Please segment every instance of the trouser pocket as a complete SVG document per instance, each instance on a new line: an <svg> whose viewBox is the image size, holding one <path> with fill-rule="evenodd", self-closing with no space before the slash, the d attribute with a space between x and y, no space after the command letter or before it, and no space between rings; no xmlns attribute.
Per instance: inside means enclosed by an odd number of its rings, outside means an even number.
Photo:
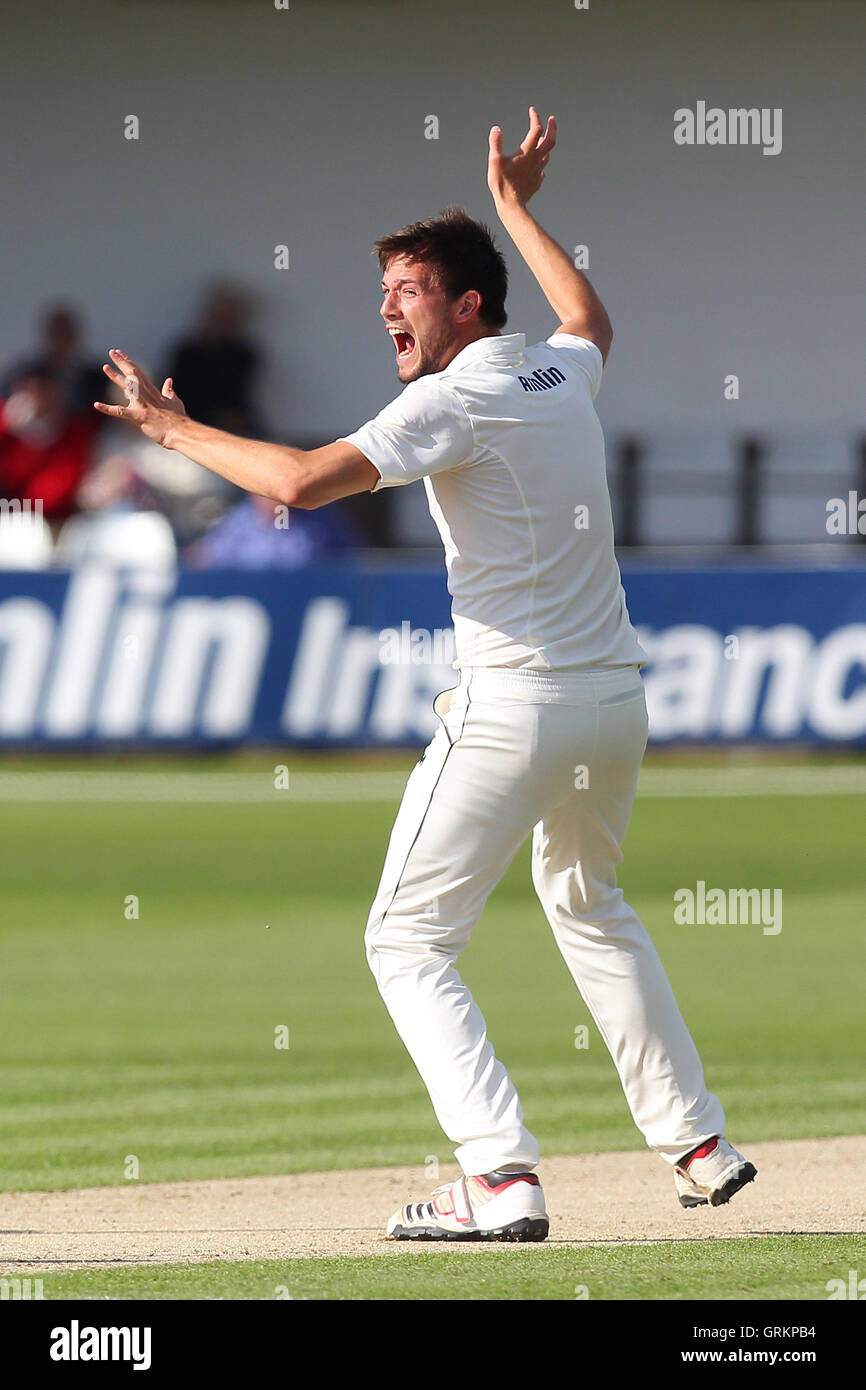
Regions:
<svg viewBox="0 0 866 1390"><path fill-rule="evenodd" d="M433 709L448 740L449 744L453 744L459 737L465 717L468 700L465 687L459 685L439 693L433 702Z"/></svg>

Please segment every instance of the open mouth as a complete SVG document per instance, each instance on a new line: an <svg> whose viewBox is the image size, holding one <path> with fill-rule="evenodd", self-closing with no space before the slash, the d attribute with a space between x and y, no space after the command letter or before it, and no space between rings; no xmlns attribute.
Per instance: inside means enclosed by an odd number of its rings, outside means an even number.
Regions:
<svg viewBox="0 0 866 1390"><path fill-rule="evenodd" d="M395 344L396 356L398 361L408 359L414 351L415 347L415 339L412 334L404 330L398 329L388 329Z"/></svg>

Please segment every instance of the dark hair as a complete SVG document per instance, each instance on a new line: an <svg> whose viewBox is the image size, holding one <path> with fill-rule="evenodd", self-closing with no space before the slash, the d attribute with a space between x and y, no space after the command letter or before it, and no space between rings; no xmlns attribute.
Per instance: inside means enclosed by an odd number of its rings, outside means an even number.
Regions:
<svg viewBox="0 0 866 1390"><path fill-rule="evenodd" d="M476 290L483 300L478 314L486 325L499 329L508 321L505 306L508 278L505 260L486 225L471 218L460 206L451 205L440 216L409 224L399 231L378 239L373 248L383 273L392 258L403 256L432 266L447 297L452 300L469 290Z"/></svg>

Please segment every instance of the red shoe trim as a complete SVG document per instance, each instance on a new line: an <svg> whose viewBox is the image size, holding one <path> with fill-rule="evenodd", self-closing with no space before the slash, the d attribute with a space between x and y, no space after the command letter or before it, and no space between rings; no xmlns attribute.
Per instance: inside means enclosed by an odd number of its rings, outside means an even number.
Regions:
<svg viewBox="0 0 866 1390"><path fill-rule="evenodd" d="M680 1165L687 1170L689 1165L693 1160L707 1157L718 1147L718 1138L717 1136L707 1141L680 1160Z"/></svg>

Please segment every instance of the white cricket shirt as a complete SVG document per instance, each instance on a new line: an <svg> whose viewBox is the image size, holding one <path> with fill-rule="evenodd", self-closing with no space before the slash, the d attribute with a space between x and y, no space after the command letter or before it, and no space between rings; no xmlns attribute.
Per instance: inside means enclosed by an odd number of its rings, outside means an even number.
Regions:
<svg viewBox="0 0 866 1390"><path fill-rule="evenodd" d="M630 623L615 555L602 430L593 403L601 382L603 361L597 345L574 335L557 333L527 349L523 333L485 337L465 346L443 370L412 382L372 420L345 438L366 456L382 476L374 491L424 478L430 512L443 540L457 651L456 666L514 667L544 670L640 663L647 661Z"/></svg>

